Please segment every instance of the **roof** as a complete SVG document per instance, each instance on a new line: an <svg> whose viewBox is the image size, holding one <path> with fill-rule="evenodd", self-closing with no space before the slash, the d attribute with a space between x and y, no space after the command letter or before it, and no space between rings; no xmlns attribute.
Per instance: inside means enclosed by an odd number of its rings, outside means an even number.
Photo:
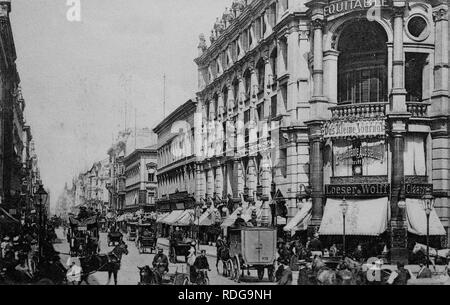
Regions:
<svg viewBox="0 0 450 305"><path fill-rule="evenodd" d="M166 118L155 127L153 128L153 132L158 133L165 127L172 122L176 120L177 116L182 116L180 115L186 114L186 109L191 109L195 110L196 108L196 101L193 99L189 99L189 100L180 106L175 110L169 114Z"/></svg>

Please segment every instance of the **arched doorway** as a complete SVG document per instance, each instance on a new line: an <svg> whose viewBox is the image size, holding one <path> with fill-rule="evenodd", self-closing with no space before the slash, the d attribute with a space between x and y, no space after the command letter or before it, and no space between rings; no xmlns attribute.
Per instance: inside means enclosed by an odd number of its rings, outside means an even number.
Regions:
<svg viewBox="0 0 450 305"><path fill-rule="evenodd" d="M340 53L338 61L338 104L365 103L388 102L387 77L387 36L382 26L375 22L371 22L366 20L357 20L345 24L339 37L337 48Z"/></svg>

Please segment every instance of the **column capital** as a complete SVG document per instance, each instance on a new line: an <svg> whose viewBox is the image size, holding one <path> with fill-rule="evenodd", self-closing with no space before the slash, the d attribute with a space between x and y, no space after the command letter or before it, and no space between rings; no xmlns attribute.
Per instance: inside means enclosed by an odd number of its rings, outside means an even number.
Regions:
<svg viewBox="0 0 450 305"><path fill-rule="evenodd" d="M309 29L305 29L303 28L299 30L298 33L299 40L308 40L310 35L310 31Z"/></svg>
<svg viewBox="0 0 450 305"><path fill-rule="evenodd" d="M394 3L393 12L393 17L396 18L403 18L405 14L405 8L404 4L403 6L395 6L395 4Z"/></svg>
<svg viewBox="0 0 450 305"><path fill-rule="evenodd" d="M433 18L434 22L437 22L447 20L448 22L448 9L443 7L433 12Z"/></svg>
<svg viewBox="0 0 450 305"><path fill-rule="evenodd" d="M311 21L311 25L313 29L314 30L319 29L323 29L324 25L325 27L326 21L323 19L315 19Z"/></svg>

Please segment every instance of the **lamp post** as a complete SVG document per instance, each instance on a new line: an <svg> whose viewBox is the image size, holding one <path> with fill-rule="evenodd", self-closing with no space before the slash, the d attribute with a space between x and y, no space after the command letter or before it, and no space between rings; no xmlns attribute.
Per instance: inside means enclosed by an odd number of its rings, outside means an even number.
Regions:
<svg viewBox="0 0 450 305"><path fill-rule="evenodd" d="M39 223L38 230L39 228L38 237L39 257L39 261L41 261L42 257L42 240L43 236L42 225L43 227L42 221L43 217L42 212L42 207L44 202L45 204L48 194L44 189L42 184L40 184L35 194L37 196L34 196L38 199L39 215Z"/></svg>
<svg viewBox="0 0 450 305"><path fill-rule="evenodd" d="M345 198L344 197L340 205L342 214L343 216L343 258L345 258L346 254L346 237L345 226L346 214L348 210L348 203L347 203Z"/></svg>
<svg viewBox="0 0 450 305"><path fill-rule="evenodd" d="M426 240L427 244L427 260L426 264L428 269L429 267L429 220L430 214L434 206L435 198L429 193L428 193L422 197L422 202L423 210L424 208L426 214L427 230Z"/></svg>

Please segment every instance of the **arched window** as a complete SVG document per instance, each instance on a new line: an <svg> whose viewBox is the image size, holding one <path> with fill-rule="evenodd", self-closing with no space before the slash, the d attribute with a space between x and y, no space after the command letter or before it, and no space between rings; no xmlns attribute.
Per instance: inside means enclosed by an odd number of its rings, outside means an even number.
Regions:
<svg viewBox="0 0 450 305"><path fill-rule="evenodd" d="M343 30L338 41L338 49L340 52L338 63L338 103L363 103L388 102L387 81L387 37L385 31L378 23L362 20L358 20L347 25Z"/></svg>
<svg viewBox="0 0 450 305"><path fill-rule="evenodd" d="M245 100L249 99L250 98L251 90L251 75L250 70L247 69L244 74L243 77L244 77L245 95Z"/></svg>
<svg viewBox="0 0 450 305"><path fill-rule="evenodd" d="M265 64L263 60L261 60L263 59L259 60L256 67L257 71L258 83L258 91L262 91L264 90L265 78Z"/></svg>

